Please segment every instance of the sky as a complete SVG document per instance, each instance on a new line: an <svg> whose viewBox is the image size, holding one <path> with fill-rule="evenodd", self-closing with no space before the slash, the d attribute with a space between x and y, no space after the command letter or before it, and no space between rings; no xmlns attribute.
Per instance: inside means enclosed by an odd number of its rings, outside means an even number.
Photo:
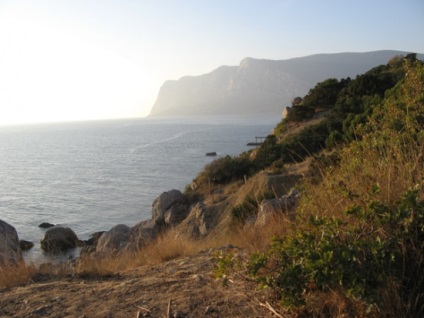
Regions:
<svg viewBox="0 0 424 318"><path fill-rule="evenodd" d="M249 57L279 60L321 53L362 52L389 49L420 53L424 53L424 1L420 0L191 0L71 0L27 0L14 1L0 0L0 125L121 118L139 118L149 114L162 84L167 80L175 80L187 75L198 75L210 72L222 65L238 65L243 58Z"/></svg>

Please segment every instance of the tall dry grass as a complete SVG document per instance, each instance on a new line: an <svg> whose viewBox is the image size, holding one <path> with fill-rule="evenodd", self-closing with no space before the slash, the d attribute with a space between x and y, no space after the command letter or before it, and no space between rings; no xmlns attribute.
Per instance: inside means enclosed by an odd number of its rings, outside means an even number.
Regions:
<svg viewBox="0 0 424 318"><path fill-rule="evenodd" d="M17 286L25 283L29 282L36 273L36 269L33 265L27 266L23 262L16 266L6 266L0 267L0 288L5 288Z"/></svg>

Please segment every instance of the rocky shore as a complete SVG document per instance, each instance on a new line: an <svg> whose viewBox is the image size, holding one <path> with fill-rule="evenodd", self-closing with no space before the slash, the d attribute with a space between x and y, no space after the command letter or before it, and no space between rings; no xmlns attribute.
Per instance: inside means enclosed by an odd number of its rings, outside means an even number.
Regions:
<svg viewBox="0 0 424 318"><path fill-rule="evenodd" d="M152 217L131 227L121 223L104 232L94 233L89 240L81 241L71 228L49 224L42 224L46 231L41 243L44 253L56 255L81 246L80 256L58 264L47 263L41 265L31 276L29 282L19 283L20 287L2 289L2 297L0 301L0 317L192 317L273 317L268 300L271 296L265 291L258 290L255 282L250 280L216 279L214 272L218 259L229 252L235 257L243 257L245 250L222 242L222 247L207 248L188 256L178 257L178 253L173 256L153 265L141 265L128 270L114 272L104 260L115 262L125 262L145 250L147 255L156 247L157 241L164 238L169 241L163 243L172 249L175 242L193 241L199 243L211 236L224 237L232 230L231 209L241 203L247 195L257 196L264 191L273 191L277 197L260 202L257 216L248 220L247 225L253 227L262 227L273 214L290 211L299 196L299 191L288 191L301 179L301 174L291 173L272 175L262 172L235 187L213 188L210 194L195 198L176 189L162 193L152 204ZM23 265L22 245L13 226L0 220L0 262L3 273ZM88 265L94 267L98 264L108 269L102 273L80 270Z"/></svg>
<svg viewBox="0 0 424 318"><path fill-rule="evenodd" d="M206 237L215 231L224 231L229 229L229 216L231 208L235 205L245 196L256 188L275 192L277 198L261 201L259 208L259 212L256 218L248 221L263 226L269 216L282 210L291 209L300 194L296 191L288 193L288 189L292 187L301 176L296 174L270 175L262 173L247 181L236 191L221 189L215 189L213 193L202 198L193 198L175 189L163 193L152 203L152 217L131 227L121 223L106 231L93 233L89 240L80 240L72 229L47 223L40 224L40 227L46 228L45 234L41 241L41 247L44 253L51 255L56 255L81 246L80 257L89 257L94 260L98 258L123 255L129 253L135 253L152 243L161 235L172 229L176 239L185 239L198 240ZM14 227L0 220L0 263L7 265L16 265L23 262L22 251L31 248L32 242L19 241L18 235Z"/></svg>

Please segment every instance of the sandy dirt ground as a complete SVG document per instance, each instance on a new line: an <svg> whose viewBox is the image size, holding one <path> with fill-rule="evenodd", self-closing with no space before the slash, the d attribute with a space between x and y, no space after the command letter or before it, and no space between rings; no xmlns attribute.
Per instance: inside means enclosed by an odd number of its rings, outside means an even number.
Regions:
<svg viewBox="0 0 424 318"><path fill-rule="evenodd" d="M215 278L213 271L216 264L213 260L214 251L206 251L194 256L175 259L168 262L153 266L145 266L129 271L111 276L83 277L78 276L52 277L45 275L35 278L33 282L21 286L0 290L0 317L77 317L81 318L98 317L275 317L270 310L264 307L265 299L264 291L259 291L256 283L242 279L230 280L228 284L224 286L223 281Z"/></svg>

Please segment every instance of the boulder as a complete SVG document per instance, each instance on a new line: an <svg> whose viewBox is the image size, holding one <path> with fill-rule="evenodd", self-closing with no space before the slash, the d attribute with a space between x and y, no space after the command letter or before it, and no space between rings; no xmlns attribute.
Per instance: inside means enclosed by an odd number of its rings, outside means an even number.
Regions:
<svg viewBox="0 0 424 318"><path fill-rule="evenodd" d="M126 225L120 224L115 226L110 230L103 233L98 240L96 248L96 252L107 253L121 250L126 246L128 242L130 237L130 233L131 229Z"/></svg>
<svg viewBox="0 0 424 318"><path fill-rule="evenodd" d="M57 226L47 230L44 237L41 241L41 247L43 251L50 254L54 254L67 251L68 250L77 247L79 240L77 236L71 228L67 227Z"/></svg>
<svg viewBox="0 0 424 318"><path fill-rule="evenodd" d="M185 196L178 190L172 190L167 192L163 192L158 198L156 198L152 205L152 219L159 225L165 225L165 212L169 209L175 204L183 204Z"/></svg>
<svg viewBox="0 0 424 318"><path fill-rule="evenodd" d="M46 222L44 222L38 225L40 226L37 227L42 228L46 228L44 229L53 227L56 225Z"/></svg>
<svg viewBox="0 0 424 318"><path fill-rule="evenodd" d="M100 231L92 233L89 239L85 241L85 245L88 246L96 246L98 242L99 239L104 232L105 234L105 231Z"/></svg>
<svg viewBox="0 0 424 318"><path fill-rule="evenodd" d="M138 251L142 248L154 241L157 237L160 231L159 227L154 220L147 220L139 223L132 227L130 233L130 237L127 245L125 249L128 252L134 252Z"/></svg>
<svg viewBox="0 0 424 318"><path fill-rule="evenodd" d="M176 227L177 231L180 235L194 239L204 237L209 234L212 229L216 226L219 221L220 217L219 213L211 206L206 205L202 203L196 203L190 210L189 214L183 222Z"/></svg>
<svg viewBox="0 0 424 318"><path fill-rule="evenodd" d="M24 240L20 240L19 243L20 247L22 251L27 251L34 247L34 243L29 241Z"/></svg>
<svg viewBox="0 0 424 318"><path fill-rule="evenodd" d="M180 223L186 218L189 213L189 210L187 205L186 204L182 204L178 202L173 205L167 210L165 211L164 216L164 221L166 225L169 225L174 226Z"/></svg>
<svg viewBox="0 0 424 318"><path fill-rule="evenodd" d="M289 193L282 196L279 200L280 205L283 209L284 211L288 212L292 211L295 207L300 197L300 193L299 190L296 189L292 189Z"/></svg>
<svg viewBox="0 0 424 318"><path fill-rule="evenodd" d="M19 241L17 233L14 227L4 221L0 220L0 266L14 266L18 265L23 261L21 249L19 245Z"/></svg>
<svg viewBox="0 0 424 318"><path fill-rule="evenodd" d="M282 212L282 208L279 199L267 199L269 200L264 200L260 203L256 220L255 225L262 226L267 224L270 218L271 218L277 214Z"/></svg>
<svg viewBox="0 0 424 318"><path fill-rule="evenodd" d="M266 225L271 218L278 214L283 213L292 212L294 209L300 197L300 192L296 189L292 189L289 193L284 195L278 199L263 200L259 205L258 214L256 220L255 225L262 226Z"/></svg>

